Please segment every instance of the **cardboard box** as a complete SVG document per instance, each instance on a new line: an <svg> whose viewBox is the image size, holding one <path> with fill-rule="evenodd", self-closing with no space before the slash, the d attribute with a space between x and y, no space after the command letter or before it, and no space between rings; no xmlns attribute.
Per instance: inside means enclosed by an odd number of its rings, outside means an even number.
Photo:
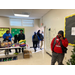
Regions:
<svg viewBox="0 0 75 75"><path fill-rule="evenodd" d="M26 54L24 54L24 58L30 58L30 54L28 53Z"/></svg>
<svg viewBox="0 0 75 75"><path fill-rule="evenodd" d="M24 54L26 53L30 53L29 52L28 50L24 50Z"/></svg>
<svg viewBox="0 0 75 75"><path fill-rule="evenodd" d="M26 58L30 58L31 55L32 57L32 52L28 50L24 50L24 51L23 57Z"/></svg>

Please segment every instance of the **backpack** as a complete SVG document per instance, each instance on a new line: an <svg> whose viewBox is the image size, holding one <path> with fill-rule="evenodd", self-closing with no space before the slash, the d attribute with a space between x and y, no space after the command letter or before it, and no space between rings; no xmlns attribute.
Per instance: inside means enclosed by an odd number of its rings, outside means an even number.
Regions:
<svg viewBox="0 0 75 75"><path fill-rule="evenodd" d="M40 39L43 40L44 38L42 34L40 34Z"/></svg>
<svg viewBox="0 0 75 75"><path fill-rule="evenodd" d="M67 53L67 51L68 49L62 45L62 41L60 41L60 43L62 50L63 53ZM54 53L54 45L55 47L57 36L54 40L53 48L52 49ZM64 39L65 39L65 38L64 37Z"/></svg>
<svg viewBox="0 0 75 75"><path fill-rule="evenodd" d="M38 36L36 35L34 36L33 37L33 41L38 41Z"/></svg>

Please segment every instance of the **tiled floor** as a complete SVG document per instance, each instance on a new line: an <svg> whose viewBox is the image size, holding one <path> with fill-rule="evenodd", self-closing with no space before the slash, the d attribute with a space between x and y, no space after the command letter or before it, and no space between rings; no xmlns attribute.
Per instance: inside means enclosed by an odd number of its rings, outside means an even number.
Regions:
<svg viewBox="0 0 75 75"><path fill-rule="evenodd" d="M32 51L32 56L30 58L24 59L23 60L22 56L23 58L22 53L18 55L19 57L19 59L18 60L8 61L4 62L0 62L0 65L51 65L51 57L47 54L46 53L44 50L40 50L38 49L36 53L35 53L33 49L28 49ZM11 53L14 53L14 49L13 52ZM57 65L57 61L56 64L54 65ZM0 53L0 55L1 55L1 54Z"/></svg>

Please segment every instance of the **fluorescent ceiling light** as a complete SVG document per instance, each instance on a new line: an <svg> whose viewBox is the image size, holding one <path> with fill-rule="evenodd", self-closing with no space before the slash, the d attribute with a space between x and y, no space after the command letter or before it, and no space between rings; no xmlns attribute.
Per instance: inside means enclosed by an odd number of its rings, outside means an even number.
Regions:
<svg viewBox="0 0 75 75"><path fill-rule="evenodd" d="M29 15L21 14L14 14L15 16L22 17L29 17Z"/></svg>

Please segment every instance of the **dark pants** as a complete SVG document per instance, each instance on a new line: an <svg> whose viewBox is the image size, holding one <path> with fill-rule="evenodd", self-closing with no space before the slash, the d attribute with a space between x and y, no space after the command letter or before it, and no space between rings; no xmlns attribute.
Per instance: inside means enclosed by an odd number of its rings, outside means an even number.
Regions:
<svg viewBox="0 0 75 75"><path fill-rule="evenodd" d="M19 54L21 52L21 48L19 48ZM23 47L22 50L22 54L24 50L24 49Z"/></svg>
<svg viewBox="0 0 75 75"><path fill-rule="evenodd" d="M33 46L36 53L37 44L37 41L33 41Z"/></svg>
<svg viewBox="0 0 75 75"><path fill-rule="evenodd" d="M57 60L58 64L59 65L63 65L63 63L62 63L64 58L64 54L62 53L63 54L59 53L52 52L52 56L51 65L54 65Z"/></svg>
<svg viewBox="0 0 75 75"><path fill-rule="evenodd" d="M18 53L17 49L15 49L15 53Z"/></svg>
<svg viewBox="0 0 75 75"><path fill-rule="evenodd" d="M11 49L9 49L9 52L11 52Z"/></svg>
<svg viewBox="0 0 75 75"><path fill-rule="evenodd" d="M37 42L37 47L40 48L40 41Z"/></svg>

